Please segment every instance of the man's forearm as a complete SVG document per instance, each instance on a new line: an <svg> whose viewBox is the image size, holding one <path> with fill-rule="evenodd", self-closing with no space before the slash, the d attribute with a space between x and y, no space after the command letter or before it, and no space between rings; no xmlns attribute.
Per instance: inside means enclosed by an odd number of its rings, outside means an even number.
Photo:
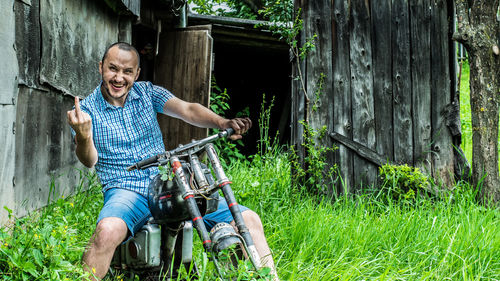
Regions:
<svg viewBox="0 0 500 281"><path fill-rule="evenodd" d="M75 139L76 143L76 154L81 163L85 165L86 167L91 168L96 164L98 157L97 151L94 146L92 137L86 138L87 139L83 138L77 136Z"/></svg>
<svg viewBox="0 0 500 281"><path fill-rule="evenodd" d="M198 103L191 103L189 106L191 107L188 112L190 112L185 121L191 124L199 127L208 128L212 128L223 129L223 124L228 120L218 115L209 109L205 107Z"/></svg>
<svg viewBox="0 0 500 281"><path fill-rule="evenodd" d="M198 103L191 103L183 101L177 98L172 98L166 102L163 108L164 114L183 120L192 125L204 128L216 128L221 129L232 128L235 130L235 134L230 137L234 140L241 138L241 134L245 133L252 125L250 118L239 118L227 119L218 115L206 107Z"/></svg>

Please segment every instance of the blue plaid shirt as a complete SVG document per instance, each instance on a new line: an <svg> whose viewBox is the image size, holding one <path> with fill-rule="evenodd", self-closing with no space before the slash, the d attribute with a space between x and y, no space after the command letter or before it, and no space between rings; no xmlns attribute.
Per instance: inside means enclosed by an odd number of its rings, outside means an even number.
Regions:
<svg viewBox="0 0 500 281"><path fill-rule="evenodd" d="M147 195L147 188L152 178L158 174L158 169L154 167L144 170L126 171L126 167L146 158L164 151L164 145L159 125L156 118L156 113L163 113L163 106L173 95L167 90L148 82L135 82L128 94L124 107L119 107L109 104L103 97L99 86L88 97L81 101L81 109L92 117L93 141L98 153L98 159L95 168L103 188L103 192L108 189L116 187L134 191L145 196ZM73 137L76 133L72 129Z"/></svg>

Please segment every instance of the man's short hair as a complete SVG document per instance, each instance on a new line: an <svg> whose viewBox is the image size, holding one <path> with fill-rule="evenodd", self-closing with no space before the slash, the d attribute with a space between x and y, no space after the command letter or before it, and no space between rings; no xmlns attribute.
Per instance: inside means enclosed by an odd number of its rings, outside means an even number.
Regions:
<svg viewBox="0 0 500 281"><path fill-rule="evenodd" d="M138 61L138 67L140 67L140 57L139 53L136 48L128 43L124 42L115 42L107 47L102 58L101 62L104 63L104 61L109 51L112 47L117 46L119 49L127 51L131 51L135 53L137 57Z"/></svg>

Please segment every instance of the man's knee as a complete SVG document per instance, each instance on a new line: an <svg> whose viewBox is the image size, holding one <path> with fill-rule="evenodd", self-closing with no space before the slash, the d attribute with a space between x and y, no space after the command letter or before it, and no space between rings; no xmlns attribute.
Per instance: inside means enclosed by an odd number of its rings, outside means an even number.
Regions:
<svg viewBox="0 0 500 281"><path fill-rule="evenodd" d="M128 229L125 223L122 219L112 217L110 218L105 218L100 221L97 226L94 234L93 241L94 246L98 248L103 250L108 249L114 249L125 239L128 232Z"/></svg>
<svg viewBox="0 0 500 281"><path fill-rule="evenodd" d="M247 210L243 212L242 211L242 215L246 225L249 229L254 230L263 230L263 228L261 220L258 214L255 212L251 210Z"/></svg>

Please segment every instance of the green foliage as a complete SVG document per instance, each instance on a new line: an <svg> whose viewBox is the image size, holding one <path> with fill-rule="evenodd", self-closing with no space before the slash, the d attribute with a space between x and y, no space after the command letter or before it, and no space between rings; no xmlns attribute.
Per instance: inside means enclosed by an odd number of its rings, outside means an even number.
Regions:
<svg viewBox="0 0 500 281"><path fill-rule="evenodd" d="M294 19L293 15L294 13L294 5L293 1L289 0L271 0L266 2L263 9L258 12L263 16L263 18L272 23L269 29L276 31L281 30L279 31L288 32L284 29L290 30L289 25ZM289 38L291 37L284 34L280 35L285 35L284 38ZM293 36L294 39L297 36ZM281 27L285 27L281 29ZM294 34L297 35L298 33Z"/></svg>
<svg viewBox="0 0 500 281"><path fill-rule="evenodd" d="M172 181L174 177L174 175L171 169L170 168L170 162L166 162L168 163L164 166L158 166L159 173L161 176L161 180L164 181Z"/></svg>
<svg viewBox="0 0 500 281"><path fill-rule="evenodd" d="M320 77L318 80L317 85L315 91L315 97L312 108L310 109L314 112L316 112L318 109L321 95L323 94L324 82L324 78L325 80L326 76L324 73L320 73Z"/></svg>
<svg viewBox="0 0 500 281"><path fill-rule="evenodd" d="M265 157L269 151L276 150L279 145L278 132L276 134L272 139L269 133L269 129L271 113L272 109L274 106L274 101L275 97L272 98L268 107L267 104L265 94L263 94L260 113L259 116L259 128L260 138L257 145L258 147L258 157Z"/></svg>
<svg viewBox="0 0 500 281"><path fill-rule="evenodd" d="M188 1L190 4L194 4L196 5L193 9L196 13L206 15L214 15L221 16L225 15L225 10L222 8L217 8L219 5L226 2L225 0L214 0L210 1L204 0L190 0Z"/></svg>
<svg viewBox="0 0 500 281"><path fill-rule="evenodd" d="M468 60L463 60L465 61L460 62L461 66L460 85L460 114L462 135L461 138L461 148L463 149L465 157L470 163L472 160L472 141L473 131L471 121L470 89L470 68ZM498 147L499 151L498 152L500 155L500 145ZM500 136L499 134L498 142L500 143ZM499 163L499 171L500 169L500 161Z"/></svg>
<svg viewBox="0 0 500 281"><path fill-rule="evenodd" d="M317 34L307 38L302 46L299 46L299 42L297 39L304 26L304 23L301 17L302 9L294 10L292 1L276 1L274 5L272 4L261 11L270 21L269 29L273 34L277 35L289 45L292 52L295 57L301 60L305 59L305 58L309 52L315 50L315 42L317 39ZM303 77L297 77L300 79Z"/></svg>
<svg viewBox="0 0 500 281"><path fill-rule="evenodd" d="M219 267L224 280L270 280L270 268L266 267L256 270L254 266L250 260L243 258L239 245L232 245L227 248L216 254ZM210 276L201 276L200 280L201 279L206 278L210 279Z"/></svg>
<svg viewBox="0 0 500 281"><path fill-rule="evenodd" d="M232 163L239 161L245 161L246 157L239 151L239 147L243 147L243 143L241 140L233 141L226 139L219 139L213 144L218 152L221 162L224 167L228 167ZM229 108L230 108L229 103L230 96L227 92L227 89L222 90L216 83L216 78L212 75L212 80L210 100L210 109L214 112L222 116L224 116ZM245 112L241 112L237 114L237 117L248 116L248 107ZM211 134L216 134L219 130L212 129Z"/></svg>
<svg viewBox="0 0 500 281"><path fill-rule="evenodd" d="M239 0L189 0L189 3L194 4L193 10L199 14L208 15L212 15L230 17L242 18L247 19L257 19L258 13L253 12L251 8L244 2ZM225 5L226 8L222 8L221 5Z"/></svg>
<svg viewBox="0 0 500 281"><path fill-rule="evenodd" d="M91 175L87 178L83 178L77 190L82 191L85 187L90 185L90 189L66 200L64 197L59 198L46 207L39 211L22 218L12 218L12 211L5 208L9 213L9 223L5 226L0 228L0 280L87 280L89 276L82 269L80 262L82 253L93 230L99 207L102 203L102 197L99 186L97 186L95 177Z"/></svg>
<svg viewBox="0 0 500 281"><path fill-rule="evenodd" d="M226 0L227 3L230 8L231 6L231 11L225 13L225 16L232 17L248 19L252 19L253 20L258 19L258 14L253 11L244 1L238 0Z"/></svg>
<svg viewBox="0 0 500 281"><path fill-rule="evenodd" d="M336 164L333 165L328 162L327 157L328 153L332 153L338 148L334 145L331 147L323 146L317 144L326 136L327 130L326 126L321 127L319 130L315 130L303 120L299 122L301 123L304 129L303 138L304 142L300 145L305 149L305 155L302 162L299 155L295 147L291 147L290 152L290 160L293 170L292 178L294 182L301 184L311 191L326 191L325 183L329 185L335 183L337 180L338 171Z"/></svg>
<svg viewBox="0 0 500 281"><path fill-rule="evenodd" d="M386 194L389 197L396 200L414 200L418 194L426 193L429 189L430 183L429 177L422 173L419 168L411 167L406 164L402 165L397 165L385 164L379 168L379 176L382 182L380 190Z"/></svg>
<svg viewBox="0 0 500 281"><path fill-rule="evenodd" d="M263 0L263 6L261 10L255 12L245 1L237 0L189 0L189 3L194 4L193 10L197 13L207 15L211 15L231 17L256 20L255 19L265 20L275 22L287 22L291 20L288 15L293 13L293 1L289 0L284 1L282 0ZM226 7L227 8L222 8L221 4ZM287 11L286 15L283 11Z"/></svg>
<svg viewBox="0 0 500 281"><path fill-rule="evenodd" d="M393 201L388 202L370 195L356 196L345 196L335 201L294 188L290 174L292 165L282 147L275 150L266 150L264 155L251 161L238 161L225 171L233 182L232 186L239 203L252 209L260 215L281 280L500 280L500 209L490 209L478 204L473 197L457 190L474 190L466 182L460 182L455 189L454 201L444 197L430 201L424 198L419 208L410 208L405 204ZM85 183L93 185L88 191L64 200L58 199L45 210L11 222L8 227L0 228L0 280L85 280L79 263L84 247L95 227L95 219L103 202L100 188L92 183ZM201 274L199 280L219 280L199 240L194 256ZM258 280L256 274L239 265L236 280ZM16 251L24 251L22 265L14 255ZM50 236L57 243L50 250ZM35 265L36 273L31 274L31 264ZM16 265L9 260L11 255Z"/></svg>
<svg viewBox="0 0 500 281"><path fill-rule="evenodd" d="M210 107L211 110L217 114L221 115L225 114L228 109L229 111L229 103L230 97L228 93L227 94L227 89L222 90L217 84L216 81L215 76L212 76L211 83Z"/></svg>
<svg viewBox="0 0 500 281"><path fill-rule="evenodd" d="M466 158L470 161L472 160L472 132L471 117L470 98L469 75L469 66L468 61L463 61L465 62L461 62L460 89L460 114L462 134L462 142L461 146L464 152Z"/></svg>

